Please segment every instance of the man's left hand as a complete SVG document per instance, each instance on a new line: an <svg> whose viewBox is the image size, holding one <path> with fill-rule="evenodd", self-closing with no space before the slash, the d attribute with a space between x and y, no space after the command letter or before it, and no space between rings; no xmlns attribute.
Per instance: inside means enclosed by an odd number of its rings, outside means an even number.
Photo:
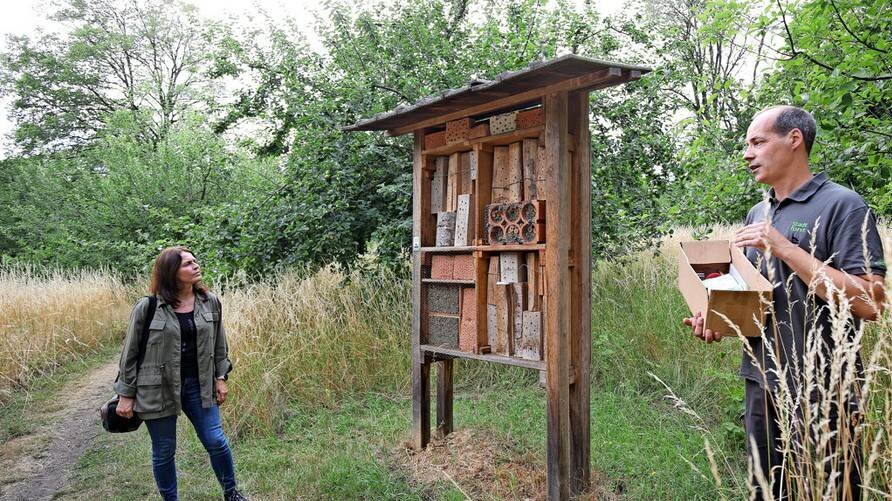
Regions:
<svg viewBox="0 0 892 501"><path fill-rule="evenodd" d="M215 391L216 401L218 405L222 405L225 401L228 393L228 389L226 381L221 379L215 379Z"/></svg>
<svg viewBox="0 0 892 501"><path fill-rule="evenodd" d="M736 232L732 242L738 247L753 247L763 252L770 250L772 254L779 257L785 251L798 247L790 241L774 227L764 222L760 222L745 226Z"/></svg>

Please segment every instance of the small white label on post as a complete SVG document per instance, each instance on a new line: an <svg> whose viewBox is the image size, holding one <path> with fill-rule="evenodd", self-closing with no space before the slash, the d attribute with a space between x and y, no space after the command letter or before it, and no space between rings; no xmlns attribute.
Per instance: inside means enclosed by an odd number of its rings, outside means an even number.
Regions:
<svg viewBox="0 0 892 501"><path fill-rule="evenodd" d="M419 237L413 237L412 243L412 247L414 251L420 249L421 245L421 238Z"/></svg>

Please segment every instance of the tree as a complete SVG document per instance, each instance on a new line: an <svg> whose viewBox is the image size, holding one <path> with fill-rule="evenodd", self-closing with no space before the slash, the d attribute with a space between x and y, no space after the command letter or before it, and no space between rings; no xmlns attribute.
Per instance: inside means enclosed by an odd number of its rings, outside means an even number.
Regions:
<svg viewBox="0 0 892 501"><path fill-rule="evenodd" d="M207 47L203 34L206 24L196 16L193 8L176 0L151 1L147 0L66 0L52 17L67 28L64 33L10 37L8 50L2 57L2 85L5 92L14 96L12 117L16 124L15 143L24 154L51 151L83 145L95 139L111 114L126 109L140 124L140 134L146 142L156 143L164 137L171 126L181 120L186 112L206 101L203 91L209 82L203 75L203 57Z"/></svg>

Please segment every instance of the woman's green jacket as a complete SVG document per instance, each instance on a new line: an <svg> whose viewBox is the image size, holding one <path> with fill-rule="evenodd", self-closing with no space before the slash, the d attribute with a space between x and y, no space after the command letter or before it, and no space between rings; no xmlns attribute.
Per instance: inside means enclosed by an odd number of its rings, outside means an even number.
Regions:
<svg viewBox="0 0 892 501"><path fill-rule="evenodd" d="M181 380L180 375L181 343L180 325L173 307L158 296L155 314L150 324L144 359L141 366L137 368L139 341L150 302L147 296L137 302L132 311L119 364L119 373L113 390L120 396L135 397L134 412L143 420L160 418L180 413ZM197 334L197 359L202 406L207 408L215 405L215 378L225 378L232 368L228 355L228 347L222 321L222 306L215 294L195 294L194 318Z"/></svg>

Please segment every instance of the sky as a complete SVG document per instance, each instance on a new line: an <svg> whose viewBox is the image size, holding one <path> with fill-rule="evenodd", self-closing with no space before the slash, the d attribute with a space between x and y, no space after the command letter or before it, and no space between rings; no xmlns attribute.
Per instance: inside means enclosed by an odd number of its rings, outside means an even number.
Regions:
<svg viewBox="0 0 892 501"><path fill-rule="evenodd" d="M204 16L221 19L240 16L259 7L269 13L283 13L296 19L307 35L311 44L314 37L309 27L313 16L308 15L317 9L322 3L316 0L189 0ZM47 0L17 0L4 2L3 14L0 18L0 48L5 49L7 35L35 34L39 29L50 30L53 26L45 20L49 9ZM8 116L10 100L7 96L0 96L0 158L9 148L9 138L13 125ZM621 8L623 0L594 0L595 7L604 15L616 14ZM581 0L574 0L580 4Z"/></svg>

